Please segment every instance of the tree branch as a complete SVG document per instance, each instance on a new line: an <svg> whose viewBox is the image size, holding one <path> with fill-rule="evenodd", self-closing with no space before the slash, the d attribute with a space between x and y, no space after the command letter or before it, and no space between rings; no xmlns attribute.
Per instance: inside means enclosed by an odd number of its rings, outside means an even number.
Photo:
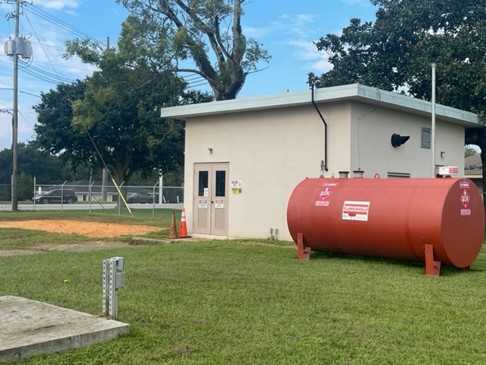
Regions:
<svg viewBox="0 0 486 365"><path fill-rule="evenodd" d="M174 0L177 5L194 21L194 23L199 30L206 34L210 43L212 49L214 50L218 63L225 63L224 50L217 41L217 37L219 36L219 21L217 15L215 18L215 22L212 27L204 23L201 19L194 11L180 0Z"/></svg>
<svg viewBox="0 0 486 365"><path fill-rule="evenodd" d="M239 64L241 63L243 56L245 52L245 38L242 34L241 21L241 17L242 11L241 6L242 0L234 0L233 13L233 19L234 17L232 30L233 36L233 43L232 58L234 63Z"/></svg>

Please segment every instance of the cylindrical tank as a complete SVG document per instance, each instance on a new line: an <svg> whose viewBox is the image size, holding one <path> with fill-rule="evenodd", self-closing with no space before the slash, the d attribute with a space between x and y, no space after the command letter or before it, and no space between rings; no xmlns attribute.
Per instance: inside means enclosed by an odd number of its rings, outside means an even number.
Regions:
<svg viewBox="0 0 486 365"><path fill-rule="evenodd" d="M367 178L361 179L307 178L297 185L291 195L287 206L287 221L290 234L296 243L298 233L303 234L304 245L315 251L372 256L424 262L425 258L424 248L426 244L433 245L434 258L442 263L462 268L468 267L479 253L484 238L485 218L481 195L475 184L470 180L453 178L431 179L424 178L394 179Z"/></svg>

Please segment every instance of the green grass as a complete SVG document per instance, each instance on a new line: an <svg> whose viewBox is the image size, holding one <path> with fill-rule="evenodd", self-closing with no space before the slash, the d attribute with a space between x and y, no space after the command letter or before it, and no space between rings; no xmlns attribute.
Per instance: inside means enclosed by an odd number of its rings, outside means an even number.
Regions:
<svg viewBox="0 0 486 365"><path fill-rule="evenodd" d="M82 252L49 252L27 256L0 257L0 294L17 295L95 314L101 312L101 261L113 256L125 256L126 287L119 291L119 320L131 324L130 333L117 340L63 353L36 357L18 364L295 364L486 364L486 297L483 292L486 281L486 249L482 250L470 272L444 267L440 278L425 277L422 264L321 254L313 254L310 261L304 262L297 260L294 246L231 241L205 241Z"/></svg>
<svg viewBox="0 0 486 365"><path fill-rule="evenodd" d="M117 210L109 209L111 210L83 211L66 211L61 213L54 211L32 211L0 212L0 222L14 220L18 221L25 220L56 220L61 219L99 222L108 223L117 223L135 225L140 224L161 227L161 231L154 232L144 235L144 237L164 239L168 236L171 219L172 210L162 209L155 210L155 216L151 210L132 210L132 215L124 210L119 216ZM110 241L114 239L110 238L95 238L72 234L68 235L64 234L32 230L25 230L14 228L2 228L0 231L0 249L19 249L36 248L43 245L53 244L61 242L66 243L76 243L89 242L94 240L99 241ZM115 238L118 241L129 241L132 237L127 236ZM180 212L176 210L176 222L180 221Z"/></svg>
<svg viewBox="0 0 486 365"><path fill-rule="evenodd" d="M103 210L92 210L90 213L89 210L71 210L62 212L56 211L34 211L0 212L0 221L11 220L51 219L74 219L86 221L123 223L138 224L146 224L159 225L164 228L169 224L172 210L168 209L157 209L153 211L150 209L132 209L132 215L126 210L122 210L118 216L118 209L105 209ZM176 217L180 219L180 211L176 210Z"/></svg>

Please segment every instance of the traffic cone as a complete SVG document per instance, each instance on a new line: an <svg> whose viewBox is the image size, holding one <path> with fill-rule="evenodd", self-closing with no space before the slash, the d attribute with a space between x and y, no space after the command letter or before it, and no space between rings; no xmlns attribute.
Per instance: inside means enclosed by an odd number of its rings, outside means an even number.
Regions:
<svg viewBox="0 0 486 365"><path fill-rule="evenodd" d="M170 239L174 239L178 238L176 231L175 214L175 213L176 212L172 211L171 219L171 223L170 230L168 237Z"/></svg>
<svg viewBox="0 0 486 365"><path fill-rule="evenodd" d="M182 208L180 225L179 226L179 238L188 238L191 236L188 236L187 231L187 226L186 221L185 210L186 209Z"/></svg>

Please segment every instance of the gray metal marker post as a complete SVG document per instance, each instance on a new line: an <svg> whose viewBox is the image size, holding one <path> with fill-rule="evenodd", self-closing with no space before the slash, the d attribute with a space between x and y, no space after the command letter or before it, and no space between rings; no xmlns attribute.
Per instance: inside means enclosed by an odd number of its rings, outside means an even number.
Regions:
<svg viewBox="0 0 486 365"><path fill-rule="evenodd" d="M124 257L112 257L112 258L103 260L102 295L102 309L104 315L108 315L115 319L118 317L118 289L124 287L125 274L124 271Z"/></svg>

